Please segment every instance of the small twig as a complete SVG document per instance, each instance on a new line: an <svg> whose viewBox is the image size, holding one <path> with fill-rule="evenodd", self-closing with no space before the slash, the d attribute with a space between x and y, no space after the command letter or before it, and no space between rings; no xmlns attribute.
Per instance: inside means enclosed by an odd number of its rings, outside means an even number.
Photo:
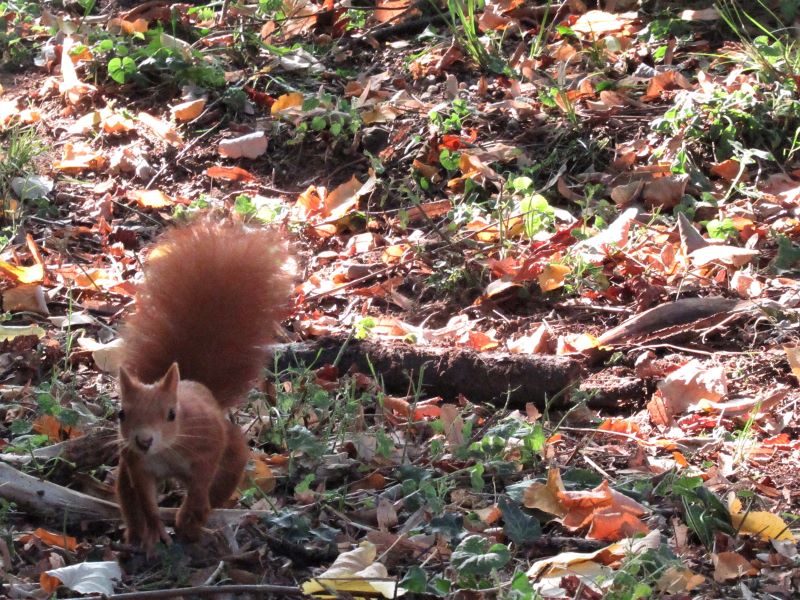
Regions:
<svg viewBox="0 0 800 600"><path fill-rule="evenodd" d="M225 561L220 561L216 568L207 579L203 582L202 586L210 586L222 572L225 566Z"/></svg>
<svg viewBox="0 0 800 600"><path fill-rule="evenodd" d="M295 597L299 597L304 595L300 589L295 587L266 584L240 584L236 585L216 586L199 586L161 590L155 590L114 594L104 597L110 600L151 600L165 598L172 598L186 595L211 596L222 594L264 594L269 593ZM359 595L366 595L360 592Z"/></svg>

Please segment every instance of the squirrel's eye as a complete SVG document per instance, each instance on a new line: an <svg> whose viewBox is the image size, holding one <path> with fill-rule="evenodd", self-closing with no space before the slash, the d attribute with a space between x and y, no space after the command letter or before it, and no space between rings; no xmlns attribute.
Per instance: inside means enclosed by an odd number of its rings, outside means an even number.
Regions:
<svg viewBox="0 0 800 600"><path fill-rule="evenodd" d="M173 421L176 419L176 415L175 410L174 408L170 408L168 414L168 419L169 421Z"/></svg>
<svg viewBox="0 0 800 600"><path fill-rule="evenodd" d="M119 410L117 415L120 422L125 420L125 411L123 410Z"/></svg>

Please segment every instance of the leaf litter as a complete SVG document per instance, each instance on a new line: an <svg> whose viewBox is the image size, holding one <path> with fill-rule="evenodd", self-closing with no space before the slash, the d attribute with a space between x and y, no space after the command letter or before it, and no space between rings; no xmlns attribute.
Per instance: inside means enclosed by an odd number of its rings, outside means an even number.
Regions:
<svg viewBox="0 0 800 600"><path fill-rule="evenodd" d="M133 298L143 247L166 226L209 208L279 227L292 243L297 270L293 312L283 329L289 344L312 344L321 336L480 354L490 369L493 357L512 352L532 360L562 354L581 361L583 380L537 406L513 393L479 404L463 393L439 397L425 376L436 364L416 365L402 388L388 388L379 371L277 360L278 375L235 415L255 447L245 482L230 505L250 511L230 534L201 549L162 548L164 564L149 576L124 556L118 524L100 522L55 533L62 521L0 498L0 567L8 596L124 591L208 584L289 585L306 593L453 596L471 593L520 598L795 597L800 581L797 557L798 479L798 267L800 263L797 47L779 23L796 17L792 3L653 7L627 2L541 4L496 0L435 3L378 2L372 11L340 2L207 5L148 3L127 9L101 2L84 13L47 3L4 3L2 51L9 68L0 93L3 306L0 459L91 497L113 500L114 465L85 449L57 464L16 460L62 444L80 444L92 430L114 422L117 325ZM180 493L168 485L160 504L174 507Z"/></svg>

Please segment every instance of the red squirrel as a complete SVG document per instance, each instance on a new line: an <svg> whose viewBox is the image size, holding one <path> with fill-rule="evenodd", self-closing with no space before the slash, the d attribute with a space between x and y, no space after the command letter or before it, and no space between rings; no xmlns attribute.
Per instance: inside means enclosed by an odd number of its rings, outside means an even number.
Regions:
<svg viewBox="0 0 800 600"><path fill-rule="evenodd" d="M176 517L176 534L187 542L197 541L211 510L227 501L241 480L249 454L244 434L226 416L226 410L236 405L252 387L267 365L268 347L288 300L288 280L283 270L284 247L277 235L264 229L250 229L241 224L205 219L162 235L146 266L144 283L137 289L136 310L123 326L123 356L119 374L121 409L118 414L122 441L116 490L126 529L126 542L140 546L150 555L157 541L171 542L158 514L157 483L171 477L184 484L187 492Z"/></svg>

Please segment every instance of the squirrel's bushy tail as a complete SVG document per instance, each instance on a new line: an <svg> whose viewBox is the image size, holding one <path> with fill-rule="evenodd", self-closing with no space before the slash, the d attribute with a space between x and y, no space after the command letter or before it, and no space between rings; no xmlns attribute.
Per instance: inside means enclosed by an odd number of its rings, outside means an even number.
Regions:
<svg viewBox="0 0 800 600"><path fill-rule="evenodd" d="M241 224L203 219L188 226L174 229L163 236L152 253L145 269L145 281L137 290L136 310L123 329L124 346L123 365L142 382L151 383L162 377L173 362L178 362L181 378L196 381L208 387L222 407L234 406L254 384L266 366L269 352L265 346L273 341L277 322L285 315L289 290L289 280L282 268L286 257L284 246L278 234L262 229L250 229Z"/></svg>

